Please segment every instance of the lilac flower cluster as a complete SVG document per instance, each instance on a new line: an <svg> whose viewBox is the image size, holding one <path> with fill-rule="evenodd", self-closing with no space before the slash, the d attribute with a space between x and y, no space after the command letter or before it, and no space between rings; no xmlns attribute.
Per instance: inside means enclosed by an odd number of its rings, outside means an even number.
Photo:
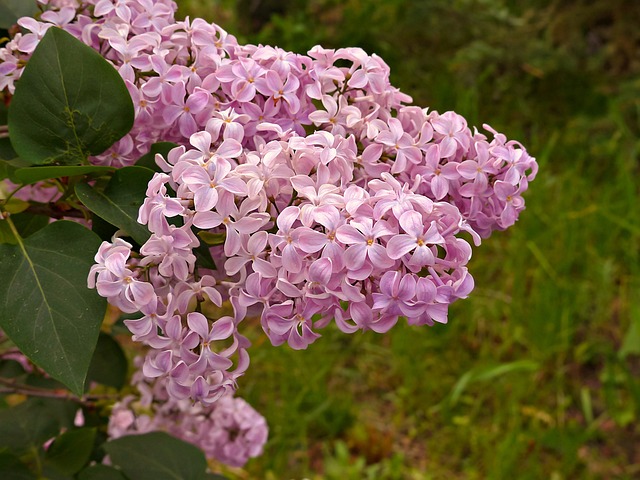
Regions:
<svg viewBox="0 0 640 480"><path fill-rule="evenodd" d="M124 435L141 434L153 431L165 431L202 449L207 457L237 468L244 466L249 459L261 455L268 436L268 427L264 418L243 399L229 395L222 396L213 406L205 406L188 401L175 399L167 395L166 389L162 384L162 380L152 381L146 378L138 370L133 379L133 385L137 388L139 395L130 395L115 404L112 409L108 427L108 435L114 439Z"/></svg>
<svg viewBox="0 0 640 480"><path fill-rule="evenodd" d="M389 83L389 69L382 59L357 48L333 50L315 47L305 56L266 46L242 45L218 26L199 19L174 21L175 3L165 0L90 0L77 7L51 8L37 20L23 19L18 23L32 33L18 34L0 53L0 87L12 91L22 66L46 29L57 24L97 50L120 71L135 104L136 118L133 130L106 153L92 159L94 164L130 165L157 141L172 141L181 145L156 161L162 170L150 182L138 219L153 235L138 251L120 237L101 245L88 284L124 312L142 312L139 319L125 321L135 340L150 347L141 372L166 387L172 398L198 400L206 406L229 395L248 366L248 341L239 331L239 325L249 314L259 315L263 329L274 345L288 343L293 349L307 348L332 321L345 334L360 330L389 331L402 316L413 326L447 322L448 305L471 292L474 282L466 267L473 251L465 238L471 238L476 246L493 231L511 227L524 207L522 194L536 175L537 163L520 144L485 126L488 136L468 127L464 118L453 112L440 113L408 104L412 100ZM205 269L197 261L194 250L204 242L219 265L216 271ZM210 306L232 306L230 315L220 316Z"/></svg>

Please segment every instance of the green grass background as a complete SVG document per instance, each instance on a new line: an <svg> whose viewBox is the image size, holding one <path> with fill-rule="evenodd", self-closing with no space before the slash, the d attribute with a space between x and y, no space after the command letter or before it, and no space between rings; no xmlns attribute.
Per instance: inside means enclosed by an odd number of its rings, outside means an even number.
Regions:
<svg viewBox="0 0 640 480"><path fill-rule="evenodd" d="M200 16L217 23L244 42L270 44L303 53L316 43L329 47L360 46L383 57L391 67L393 84L414 97L414 103L440 111L455 110L477 126L487 123L526 145L541 167L526 196L527 207L512 230L496 233L475 251L470 267L478 285L470 297L452 306L449 324L426 329L399 325L388 334L360 333L349 336L330 330L304 353L270 346L256 325L250 326L252 366L240 383L240 393L267 417L271 432L264 455L243 469L226 470L229 478L315 479L640 479L640 440L638 420L640 409L640 210L639 206L640 146L640 3L632 1L542 0L319 0L282 2L253 0L180 0L180 15Z"/></svg>

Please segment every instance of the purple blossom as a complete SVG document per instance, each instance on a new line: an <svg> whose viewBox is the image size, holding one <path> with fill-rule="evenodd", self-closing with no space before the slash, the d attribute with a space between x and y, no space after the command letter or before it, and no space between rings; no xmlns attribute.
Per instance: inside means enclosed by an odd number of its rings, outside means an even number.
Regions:
<svg viewBox="0 0 640 480"><path fill-rule="evenodd" d="M387 242L387 251L389 258L396 260L401 258L412 251L413 253L408 263L420 266L431 265L435 262L435 257L432 246L438 244L444 244L445 240L438 231L437 225L433 222L426 226L422 217L417 211L409 211L402 214L399 220L400 225L405 233L394 236Z"/></svg>
<svg viewBox="0 0 640 480"><path fill-rule="evenodd" d="M475 242L515 223L525 204L522 196L537 173L537 164L522 146L485 125L486 134L468 128L466 120L453 112L440 113L416 106L389 81L389 69L382 59L357 48L333 50L315 47L305 56L268 46L241 45L220 27L200 19L175 21L175 4L169 0L93 0L83 3L51 0L39 21L23 18L18 23L31 33L18 33L0 51L0 89L14 90L27 60L48 28L55 23L101 53L120 71L135 106L134 129L106 152L90 158L91 163L118 167L133 164L158 141L170 141L181 145L155 161L163 171L151 179L138 218L153 234L137 253L119 237L101 245L87 283L123 312L141 312L139 318L126 321L134 339L150 347L140 373L156 380L140 380L169 406L180 411L200 407L210 420L214 402L223 405L249 363L246 339L237 331L246 315L260 316L263 328L274 346L287 342L294 349L306 348L333 319L345 334L361 330L388 331L403 317L416 326L447 322L448 305L470 293L475 283L466 266L473 251L460 232L468 232ZM229 412L225 426L209 434L194 420L184 434L228 463L238 465L261 450L267 428L254 417L255 430ZM118 432L133 428L146 431L155 425L151 416L122 414L115 422ZM57 190L38 184L21 189L19 198L48 201L60 195ZM207 249L218 270L206 269L195 253L203 238L222 239ZM234 315L222 317L213 307L230 307ZM168 412L155 412L158 419Z"/></svg>

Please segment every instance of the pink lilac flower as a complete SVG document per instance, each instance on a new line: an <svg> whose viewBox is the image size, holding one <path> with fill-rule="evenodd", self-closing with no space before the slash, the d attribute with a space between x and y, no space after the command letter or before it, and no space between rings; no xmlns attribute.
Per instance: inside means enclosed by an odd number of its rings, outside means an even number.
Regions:
<svg viewBox="0 0 640 480"><path fill-rule="evenodd" d="M132 383L137 392L123 398L112 407L107 431L110 438L114 439L122 436L148 433L154 431L165 431L202 449L208 459L214 460L236 467L243 467L250 459L261 455L268 436L268 427L265 419L243 399L229 395L224 395L214 404L206 406L183 400L176 400L167 394L165 383L162 379L154 381L144 377L139 370L133 376Z"/></svg>
<svg viewBox="0 0 640 480"><path fill-rule="evenodd" d="M157 392L178 403L201 402L200 409L225 401L248 366L247 341L238 330L246 315L257 315L272 344L306 349L332 321L346 334L361 330L388 331L403 317L416 326L447 322L448 305L470 293L475 283L466 266L473 252L463 233L470 234L475 243L514 224L525 205L522 196L537 173L537 164L521 145L485 125L483 133L469 128L465 119L454 112L440 113L409 104L412 99L390 84L388 67L381 58L354 47L335 50L314 47L305 56L268 46L243 45L217 25L198 19L177 21L174 17L176 6L171 0L91 0L81 3L64 0L49 1L41 20L21 19L19 24L31 33L18 34L0 50L0 89L12 93L27 61L47 29L56 24L101 53L120 72L135 105L134 129L107 151L90 159L92 163L117 167L133 164L158 141L176 142L179 146L155 160L162 170L151 179L137 219L153 233L139 251L117 237L101 246L87 283L124 312L140 312L140 318L126 321L134 339L149 348L140 373L156 380ZM61 194L41 184L18 191L21 199L51 201ZM243 447L223 432L219 442L235 446L221 456L244 458L254 447ZM135 417L140 431L150 427L154 420ZM125 414L116 423L122 431L133 424ZM214 307L232 307L233 315L216 312Z"/></svg>

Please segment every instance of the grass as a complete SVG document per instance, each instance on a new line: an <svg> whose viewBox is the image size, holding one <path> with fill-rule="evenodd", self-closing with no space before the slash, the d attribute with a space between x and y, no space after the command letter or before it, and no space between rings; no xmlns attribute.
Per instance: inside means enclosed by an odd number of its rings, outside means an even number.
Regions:
<svg viewBox="0 0 640 480"><path fill-rule="evenodd" d="M377 32L382 38L377 45L398 76L393 80L421 103L442 110L455 109L477 124L487 120L510 137L520 139L539 160L540 172L526 196L527 208L516 225L507 232L497 232L475 251L470 267L477 285L470 297L452 306L449 325L422 329L400 324L384 337L370 332L348 336L330 329L305 352L269 346L257 325L250 326L252 367L241 381L239 393L267 417L271 432L265 454L244 469L226 470L230 478L304 479L631 479L640 477L640 381L640 182L639 137L640 87L634 77L640 70L635 63L616 73L607 70L607 52L616 50L614 44L606 44L596 64L586 64L568 32L565 44L537 22L557 3L539 0L540 12L527 11L520 2L497 2L493 11L487 2L457 1L449 14L464 26L470 4L481 7L500 20L492 38L450 36L454 46L447 47L446 30L428 34L441 39L438 48L408 39L406 53L394 52L403 41L393 39L387 23L362 26L353 43L372 43L366 32ZM335 19L308 20L304 8L279 15L254 32L240 32L241 41L269 41L276 37L280 46L304 51L304 41L348 41L327 35L345 26L345 10L364 11L371 2L351 0ZM244 24L234 9L239 2L205 2L182 0L182 12L207 16L231 30ZM569 16L587 9L578 2L564 2ZM537 27L548 35L540 40L528 35ZM400 0L383 3L398 15ZM422 44L433 62L417 58ZM408 16L385 20L404 26ZM528 68L516 71L505 68L515 62ZM415 80L426 74L428 87ZM487 67L486 52L496 56ZM513 45L500 34L512 33ZM317 3L335 9L334 2ZM418 35L407 26L406 35Z"/></svg>

